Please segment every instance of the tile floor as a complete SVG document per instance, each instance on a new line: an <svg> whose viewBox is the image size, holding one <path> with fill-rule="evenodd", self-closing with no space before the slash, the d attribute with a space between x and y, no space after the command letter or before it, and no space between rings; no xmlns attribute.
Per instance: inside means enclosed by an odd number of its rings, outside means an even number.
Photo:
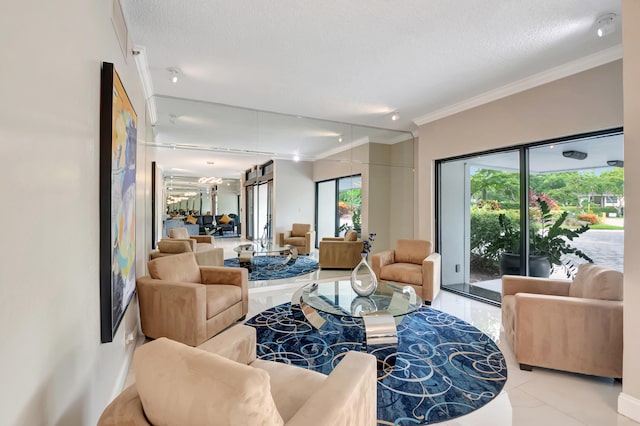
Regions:
<svg viewBox="0 0 640 426"><path fill-rule="evenodd" d="M617 399L622 386L612 380L537 368L530 372L520 371L511 351L502 338L500 308L453 294L442 290L432 306L469 322L484 332L496 341L507 361L508 380L501 394L488 404L468 415L439 424L445 426L526 426L530 425L559 426L589 425L598 426L622 426L639 424L617 413ZM309 282L347 276L349 271L318 271L292 280L250 282L249 294L250 300L248 318L263 310L284 302L288 302L299 287ZM225 259L237 255L231 250L239 243L240 239L218 239L216 245L225 249ZM131 370L126 382L130 383L135 379ZM317 252L310 255L317 258Z"/></svg>

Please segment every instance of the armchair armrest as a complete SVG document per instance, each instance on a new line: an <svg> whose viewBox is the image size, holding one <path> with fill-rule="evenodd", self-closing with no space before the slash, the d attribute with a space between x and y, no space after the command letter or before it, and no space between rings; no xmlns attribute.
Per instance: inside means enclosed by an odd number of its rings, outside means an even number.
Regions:
<svg viewBox="0 0 640 426"><path fill-rule="evenodd" d="M214 237L210 235L198 235L196 236L190 236L190 240L191 239L195 240L198 243L207 243L214 244Z"/></svg>
<svg viewBox="0 0 640 426"><path fill-rule="evenodd" d="M238 324L215 336L198 346L198 348L216 354L243 364L248 365L255 361L257 344L256 330L254 327Z"/></svg>
<svg viewBox="0 0 640 426"><path fill-rule="evenodd" d="M380 279L380 275L381 269L384 266L391 264L395 262L395 250L390 250L373 254L371 260L371 264L372 268L378 279Z"/></svg>
<svg viewBox="0 0 640 426"><path fill-rule="evenodd" d="M364 353L351 351L347 353L338 365L325 380L321 386L294 415L286 424L290 426L306 426L312 424L316 426L348 426L353 425L372 426L376 424L377 384L376 359L372 355Z"/></svg>
<svg viewBox="0 0 640 426"><path fill-rule="evenodd" d="M291 236L291 230L287 231L278 233L278 244L279 246L283 246L284 244L284 239L286 238L290 238Z"/></svg>
<svg viewBox="0 0 640 426"><path fill-rule="evenodd" d="M305 246L307 250L307 252L310 252L311 248L316 246L315 245L315 238L316 232L314 231L310 231L305 234Z"/></svg>
<svg viewBox="0 0 640 426"><path fill-rule="evenodd" d="M621 377L622 372L623 324L623 302L536 294L520 293L515 295L515 328L516 332L515 353L519 363L590 374L607 377Z"/></svg>
<svg viewBox="0 0 640 426"><path fill-rule="evenodd" d="M569 296L569 289L571 284L571 280L565 280L542 278L511 275L504 275L502 278L502 296L512 295L519 293L546 294L550 295L565 296Z"/></svg>
<svg viewBox="0 0 640 426"><path fill-rule="evenodd" d="M200 341L206 340L206 289L203 284L178 282L153 279L148 276L137 279L137 289L139 297L139 302L141 326L145 335L152 338L165 337L184 342L194 347Z"/></svg>
<svg viewBox="0 0 640 426"><path fill-rule="evenodd" d="M248 312L248 271L244 268L235 268L220 266L200 266L201 278L201 283L208 285L214 285L219 284L234 285L240 287L242 292L243 310L243 316Z"/></svg>
<svg viewBox="0 0 640 426"><path fill-rule="evenodd" d="M424 299L428 301L433 301L436 297L441 287L441 257L439 253L432 253L422 261L422 294Z"/></svg>

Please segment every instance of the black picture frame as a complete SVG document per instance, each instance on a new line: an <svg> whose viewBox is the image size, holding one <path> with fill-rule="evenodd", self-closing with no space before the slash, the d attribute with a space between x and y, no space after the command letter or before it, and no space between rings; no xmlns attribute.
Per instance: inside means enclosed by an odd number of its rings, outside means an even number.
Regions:
<svg viewBox="0 0 640 426"><path fill-rule="evenodd" d="M135 228L137 124L137 115L113 64L103 61L101 75L100 125L100 165L99 169L100 193L99 217L100 221L100 295L101 339L102 343L111 342L135 292L136 263Z"/></svg>

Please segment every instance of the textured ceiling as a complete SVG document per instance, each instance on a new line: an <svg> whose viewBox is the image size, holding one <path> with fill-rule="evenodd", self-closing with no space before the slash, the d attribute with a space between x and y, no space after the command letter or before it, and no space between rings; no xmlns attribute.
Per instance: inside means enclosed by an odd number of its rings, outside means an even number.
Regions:
<svg viewBox="0 0 640 426"><path fill-rule="evenodd" d="M620 0L546 0L526 1L490 0L401 0L302 1L298 0L259 1L165 0L120 0L133 44L144 48L155 95L191 99L275 112L409 131L414 131L430 115L459 103L582 59L607 52L617 52L621 41L620 29L603 39L594 34L597 17L610 12L617 13L616 23L620 25ZM180 68L179 83L171 83L168 68ZM154 130L157 138L176 138L161 127ZM187 132L177 137L185 143L195 143L195 136ZM160 125L168 110L157 111ZM401 113L399 121L390 120L393 111ZM302 155L316 156L324 147L311 152ZM263 151L276 151L263 142ZM172 111L170 115L183 116L182 111ZM615 54L603 55L611 61Z"/></svg>

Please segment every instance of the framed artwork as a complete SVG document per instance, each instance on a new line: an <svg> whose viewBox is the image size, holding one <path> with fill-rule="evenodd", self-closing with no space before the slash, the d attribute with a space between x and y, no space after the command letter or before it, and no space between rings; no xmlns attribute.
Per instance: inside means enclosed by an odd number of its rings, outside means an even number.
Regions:
<svg viewBox="0 0 640 426"><path fill-rule="evenodd" d="M100 289L101 339L103 343L111 342L135 291L135 222L137 115L118 75L112 63L103 62L101 80L100 129Z"/></svg>

